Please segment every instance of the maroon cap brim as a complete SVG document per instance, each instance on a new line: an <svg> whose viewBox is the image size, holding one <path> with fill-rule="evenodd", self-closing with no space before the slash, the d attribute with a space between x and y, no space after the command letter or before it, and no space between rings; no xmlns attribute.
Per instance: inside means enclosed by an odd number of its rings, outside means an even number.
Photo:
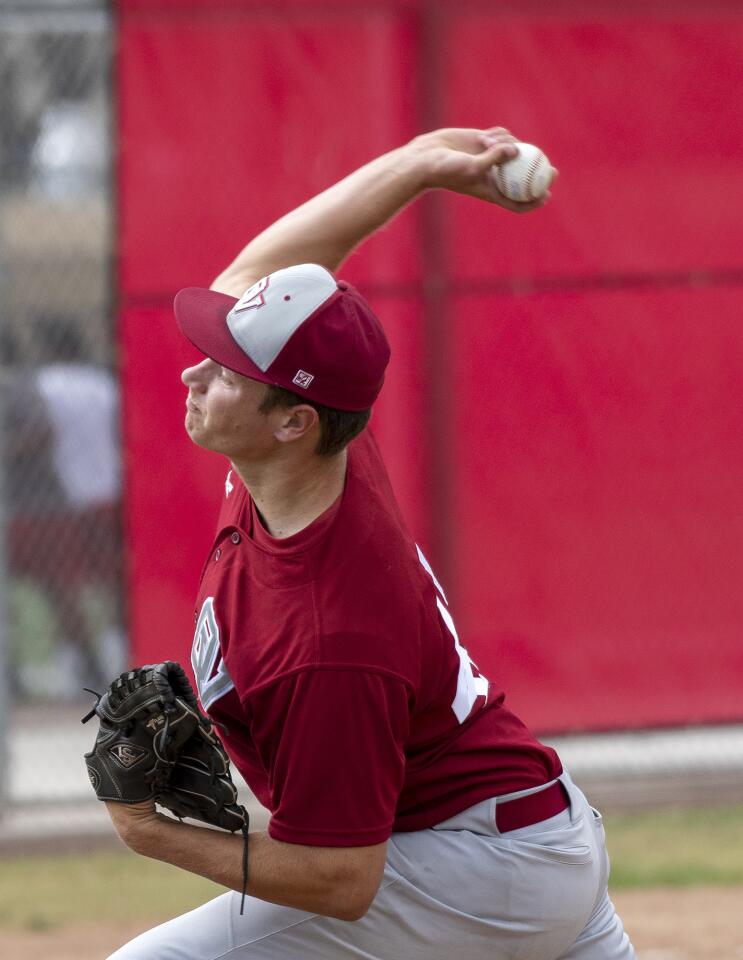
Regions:
<svg viewBox="0 0 743 960"><path fill-rule="evenodd" d="M184 288L177 293L174 300L174 312L179 329L198 350L217 363L243 376L266 383L273 382L243 351L232 337L226 321L227 316L238 301L233 297L214 291L202 288Z"/></svg>

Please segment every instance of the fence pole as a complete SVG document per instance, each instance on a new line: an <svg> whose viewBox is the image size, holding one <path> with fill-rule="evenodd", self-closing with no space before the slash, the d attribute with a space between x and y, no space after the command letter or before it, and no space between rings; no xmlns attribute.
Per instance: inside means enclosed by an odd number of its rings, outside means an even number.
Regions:
<svg viewBox="0 0 743 960"><path fill-rule="evenodd" d="M9 802L9 784L12 774L10 763L10 684L9 680L10 658L10 631L8 615L7 588L8 584L7 563L7 510L5 493L4 456L0 456L0 772L0 820ZM6 449L5 427L5 382L6 378L5 357L0 359L0 450ZM0 251L0 279L4 272L1 249ZM5 323L4 318L0 315L0 324ZM3 307L0 303L0 314Z"/></svg>

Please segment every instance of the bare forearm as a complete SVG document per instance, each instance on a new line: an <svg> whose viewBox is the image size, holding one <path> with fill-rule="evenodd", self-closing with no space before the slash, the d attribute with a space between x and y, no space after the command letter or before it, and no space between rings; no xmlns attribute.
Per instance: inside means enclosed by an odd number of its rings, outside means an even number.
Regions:
<svg viewBox="0 0 743 960"><path fill-rule="evenodd" d="M213 284L217 289L243 290L246 284L277 269L299 263L313 262L335 271L356 246L382 226L426 188L424 155L409 145L390 152L370 162L280 219L247 244L235 260Z"/></svg>
<svg viewBox="0 0 743 960"><path fill-rule="evenodd" d="M451 128L421 135L403 146L372 161L283 217L248 243L231 264L212 284L213 288L240 297L246 287L275 270L298 263L318 263L334 271L357 246L426 190L437 188L459 193L495 204L515 213L527 213L542 206L550 194L528 203L517 203L500 194L490 173L493 164L504 163L516 155L515 138L501 126L483 130Z"/></svg>
<svg viewBox="0 0 743 960"><path fill-rule="evenodd" d="M248 840L248 894L256 898L311 912L351 921L364 913L371 898L368 891L360 889L357 882L358 872L347 865L347 850L320 849L275 841L265 833L252 832ZM169 863L239 892L243 890L243 839L241 835L180 823L158 815L121 834L128 845L137 853ZM368 849L369 865L367 876L378 872L377 885L381 876L377 846Z"/></svg>
<svg viewBox="0 0 743 960"><path fill-rule="evenodd" d="M238 297L256 280L280 268L303 262L319 263L334 272L357 245L376 231L419 195L429 189L445 189L480 199L519 213L529 212L542 206L549 195L528 203L517 203L500 194L490 173L494 164L503 163L517 155L514 136L500 126L486 129L449 128L418 136L409 143L372 161L283 217L247 244L235 260L213 283L213 288Z"/></svg>

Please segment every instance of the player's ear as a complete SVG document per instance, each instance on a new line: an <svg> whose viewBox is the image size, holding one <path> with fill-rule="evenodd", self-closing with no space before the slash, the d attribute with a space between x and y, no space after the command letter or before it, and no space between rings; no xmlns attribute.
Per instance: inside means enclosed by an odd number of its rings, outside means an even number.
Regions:
<svg viewBox="0 0 743 960"><path fill-rule="evenodd" d="M307 435L319 422L319 416L317 410L310 406L302 404L282 410L282 415L275 428L274 435L279 442L293 442Z"/></svg>

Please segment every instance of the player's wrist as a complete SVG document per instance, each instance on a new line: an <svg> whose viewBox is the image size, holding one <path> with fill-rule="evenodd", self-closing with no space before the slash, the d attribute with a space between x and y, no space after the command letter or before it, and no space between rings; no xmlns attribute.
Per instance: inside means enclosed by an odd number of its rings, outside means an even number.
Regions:
<svg viewBox="0 0 743 960"><path fill-rule="evenodd" d="M434 187L433 174L435 169L430 144L423 136L415 138L389 155L392 160L395 172L408 180L411 197Z"/></svg>
<svg viewBox="0 0 743 960"><path fill-rule="evenodd" d="M114 801L106 801L106 807L117 833L122 841L133 850L138 851L145 841L146 836L163 822L168 819L156 811L154 800L139 804L131 804Z"/></svg>

